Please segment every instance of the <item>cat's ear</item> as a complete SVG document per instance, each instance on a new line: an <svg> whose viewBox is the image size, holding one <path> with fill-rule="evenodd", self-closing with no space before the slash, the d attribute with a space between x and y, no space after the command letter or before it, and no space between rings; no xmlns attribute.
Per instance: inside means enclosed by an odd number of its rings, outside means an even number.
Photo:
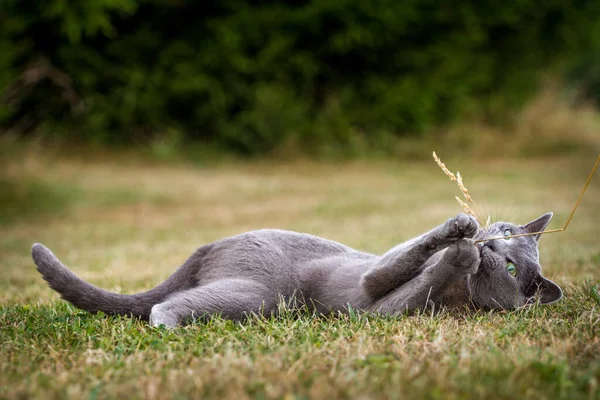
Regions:
<svg viewBox="0 0 600 400"><path fill-rule="evenodd" d="M552 211L541 216L535 220L530 222L522 227L529 233L536 232L540 232L544 230L551 220L553 216ZM535 238L537 241L541 235L536 235Z"/></svg>
<svg viewBox="0 0 600 400"><path fill-rule="evenodd" d="M536 283L538 287L538 291L541 304L550 304L556 302L562 298L562 291L559 286L550 280L540 275L536 279Z"/></svg>

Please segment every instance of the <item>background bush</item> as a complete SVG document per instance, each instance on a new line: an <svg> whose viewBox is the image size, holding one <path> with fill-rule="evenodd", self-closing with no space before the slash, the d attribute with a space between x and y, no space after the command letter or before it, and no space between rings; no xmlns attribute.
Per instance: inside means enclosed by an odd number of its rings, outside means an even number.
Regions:
<svg viewBox="0 0 600 400"><path fill-rule="evenodd" d="M25 134L38 131L105 145L136 143L165 135L171 140L208 142L242 154L263 154L289 145L310 153L334 147L347 150L386 147L390 137L421 134L434 127L471 116L490 118L522 105L545 73L564 74L587 89L587 95L598 95L600 30L596 21L600 11L600 1L585 0L440 2L431 0L313 0L279 1L226 0L216 1L96 0L82 3L63 0L3 0L0 4L0 127Z"/></svg>

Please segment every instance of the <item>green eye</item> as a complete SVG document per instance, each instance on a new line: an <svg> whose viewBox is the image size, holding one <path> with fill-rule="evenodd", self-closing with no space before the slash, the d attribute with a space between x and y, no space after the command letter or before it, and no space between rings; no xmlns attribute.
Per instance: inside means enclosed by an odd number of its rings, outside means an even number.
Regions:
<svg viewBox="0 0 600 400"><path fill-rule="evenodd" d="M506 266L508 273L512 276L516 276L516 267L514 263L510 262L508 263L507 264L507 268Z"/></svg>
<svg viewBox="0 0 600 400"><path fill-rule="evenodd" d="M512 231L510 229L506 229L505 231L504 229L503 235L505 239L509 239L512 235Z"/></svg>

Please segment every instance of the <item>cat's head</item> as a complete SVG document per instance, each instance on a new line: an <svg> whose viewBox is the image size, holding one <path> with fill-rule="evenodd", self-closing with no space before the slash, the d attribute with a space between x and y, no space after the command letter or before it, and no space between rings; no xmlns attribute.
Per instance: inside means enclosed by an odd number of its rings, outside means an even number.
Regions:
<svg viewBox="0 0 600 400"><path fill-rule="evenodd" d="M480 231L475 239L498 237L505 237L506 239L489 241L478 244L481 254L481 262L477 272L470 277L469 284L472 298L480 307L498 309L510 309L517 308L535 301L537 295L541 304L548 304L561 300L562 292L558 285L542 276L539 261L538 243L541 235L510 238L510 235L543 231L552 218L552 213L548 213L529 223L520 226L504 222L496 222L487 229Z"/></svg>

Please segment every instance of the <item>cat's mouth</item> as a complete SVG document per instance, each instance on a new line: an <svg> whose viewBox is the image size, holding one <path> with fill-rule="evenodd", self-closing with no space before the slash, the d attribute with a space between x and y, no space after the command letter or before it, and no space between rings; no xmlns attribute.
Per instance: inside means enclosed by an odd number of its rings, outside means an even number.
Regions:
<svg viewBox="0 0 600 400"><path fill-rule="evenodd" d="M478 247L480 258L479 270L483 272L483 266L489 264L490 259L492 258L494 253L495 253L493 249L488 246L485 246L485 243L479 243L475 245Z"/></svg>

